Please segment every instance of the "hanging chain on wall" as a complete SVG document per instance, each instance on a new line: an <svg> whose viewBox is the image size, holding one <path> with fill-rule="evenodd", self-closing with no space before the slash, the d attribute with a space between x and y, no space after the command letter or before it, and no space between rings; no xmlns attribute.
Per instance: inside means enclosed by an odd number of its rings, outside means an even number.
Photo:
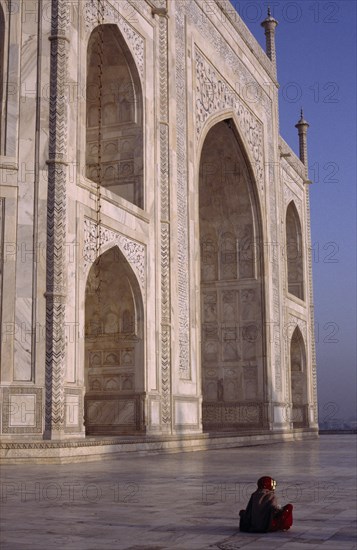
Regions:
<svg viewBox="0 0 357 550"><path fill-rule="evenodd" d="M98 26L97 41L97 57L98 79L98 138L97 145L98 143L97 164L97 186L96 207L97 221L96 250L96 258L100 258L101 238L101 197L102 175L102 115L103 93L103 84L104 40L103 32L104 14L104 6L102 0L98 0L97 9L97 22Z"/></svg>
<svg viewBox="0 0 357 550"><path fill-rule="evenodd" d="M104 4L103 0L97 0L97 42L96 46L97 52L97 68L98 72L97 76L98 92L98 116L97 155L97 178L96 201L96 259L95 263L96 267L96 291L100 305L102 279L101 278L101 242L102 234L101 203L102 171L102 123L103 115L102 111L103 107L103 75L104 53L104 38L103 34L104 14Z"/></svg>

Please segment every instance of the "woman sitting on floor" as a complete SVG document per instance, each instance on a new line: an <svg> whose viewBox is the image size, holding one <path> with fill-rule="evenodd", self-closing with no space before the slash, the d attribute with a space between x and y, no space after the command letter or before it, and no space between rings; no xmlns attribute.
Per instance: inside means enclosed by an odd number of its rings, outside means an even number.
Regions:
<svg viewBox="0 0 357 550"><path fill-rule="evenodd" d="M241 510L239 514L240 516L240 531L251 532L269 532L283 530L288 530L291 526L293 522L292 513L293 508L292 504L288 504L282 508L278 505L275 493L276 481L270 477L264 476L257 481L258 488L251 496L246 510Z"/></svg>

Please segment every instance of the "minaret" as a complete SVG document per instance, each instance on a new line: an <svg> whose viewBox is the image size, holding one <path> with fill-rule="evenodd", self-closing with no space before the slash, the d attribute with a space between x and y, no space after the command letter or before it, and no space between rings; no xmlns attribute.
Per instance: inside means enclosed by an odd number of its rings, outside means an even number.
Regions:
<svg viewBox="0 0 357 550"><path fill-rule="evenodd" d="M306 177L308 173L308 166L307 143L307 130L309 126L308 122L304 119L303 114L303 109L301 109L301 116L299 122L294 126L298 129L299 141L299 155L300 159L305 166L306 172Z"/></svg>
<svg viewBox="0 0 357 550"><path fill-rule="evenodd" d="M275 28L278 24L278 21L271 16L270 6L268 9L268 13L267 18L260 25L265 29L266 45L266 53L274 65L276 71L276 59L275 36Z"/></svg>

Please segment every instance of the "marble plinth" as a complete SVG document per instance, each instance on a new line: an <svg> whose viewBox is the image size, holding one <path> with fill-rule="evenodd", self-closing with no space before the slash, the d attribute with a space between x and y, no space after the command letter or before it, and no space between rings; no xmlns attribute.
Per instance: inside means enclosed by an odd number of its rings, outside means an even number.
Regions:
<svg viewBox="0 0 357 550"><path fill-rule="evenodd" d="M273 434L259 431L239 434L200 434L193 436L136 436L108 437L88 437L84 439L78 439L63 441L26 441L20 440L0 443L0 461L6 464L27 463L64 463L103 460L132 453L144 454L157 453L174 453L249 446L264 445L274 443L317 438L317 430L295 430L293 431Z"/></svg>

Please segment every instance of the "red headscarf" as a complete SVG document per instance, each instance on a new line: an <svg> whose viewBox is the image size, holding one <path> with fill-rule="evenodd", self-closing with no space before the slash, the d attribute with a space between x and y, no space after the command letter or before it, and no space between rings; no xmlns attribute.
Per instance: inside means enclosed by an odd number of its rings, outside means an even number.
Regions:
<svg viewBox="0 0 357 550"><path fill-rule="evenodd" d="M268 476L264 476L259 479L257 483L259 489L274 490L276 485L276 481L272 478Z"/></svg>

